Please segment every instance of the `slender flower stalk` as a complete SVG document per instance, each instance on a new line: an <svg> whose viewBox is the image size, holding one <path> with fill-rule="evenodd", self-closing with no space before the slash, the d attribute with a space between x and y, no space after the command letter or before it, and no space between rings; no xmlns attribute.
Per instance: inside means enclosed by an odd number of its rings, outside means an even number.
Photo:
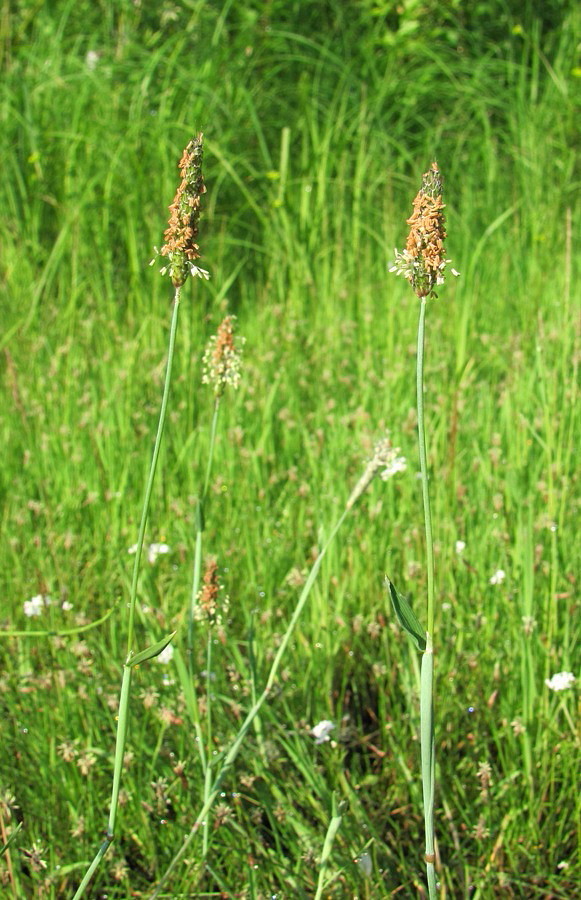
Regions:
<svg viewBox="0 0 581 900"><path fill-rule="evenodd" d="M193 702L195 707L194 720L198 723L200 730L196 729L198 736L201 740L200 757L204 779L204 801L209 796L212 779L213 718L212 714L213 701L212 681L213 665L212 650L217 628L221 628L224 616L229 609L229 597L223 594L224 587L220 582L216 557L209 556L206 560L202 586L196 595L192 618L207 630L206 643L206 662L205 675L206 693L205 716L205 752L203 748L204 740L195 692ZM209 820L207 817L204 823L203 848L203 856L206 857L209 847ZM193 676L193 656L190 652L190 670L188 675L191 683L195 680Z"/></svg>
<svg viewBox="0 0 581 900"><path fill-rule="evenodd" d="M219 626L228 607L228 599L220 596L222 588L218 580L218 567L214 557L208 557L201 587L203 536L205 524L205 509L212 468L220 405L226 387L238 388L241 378L243 338L235 338L235 316L229 315L221 322L216 334L209 339L202 361L203 369L202 383L212 385L214 396L214 404L210 436L210 443L204 481L196 509L194 562L188 621L187 642L187 669L179 661L178 670L185 691L189 699L189 708L196 732L198 749L204 780L204 802L210 794L212 781L212 693L211 689L212 669L212 646L215 634L215 626ZM196 681L194 669L194 632L196 626L207 627L206 682L206 709L203 729L196 692L191 687ZM203 855L207 855L209 844L209 819L204 822Z"/></svg>
<svg viewBox="0 0 581 900"><path fill-rule="evenodd" d="M235 338L235 315L228 315L218 327L217 333L210 338L206 347L202 361L203 370L202 383L212 385L214 393L214 406L211 427L210 444L203 487L196 507L196 539L188 629L188 653L190 657L190 669L193 644L193 636L195 613L200 589L202 550L202 539L204 528L205 506L212 468L220 405L222 397L227 386L237 389L241 381L242 348L246 340L242 337Z"/></svg>
<svg viewBox="0 0 581 900"><path fill-rule="evenodd" d="M437 163L433 162L428 172L423 175L422 185L413 203L413 212L406 222L410 227L405 249L395 252L395 262L389 270L406 277L420 301L417 343L416 376L418 428L418 438L426 546L427 586L427 629L422 646L423 651L420 680L421 766L422 775L425 831L425 858L429 897L433 900L437 897L434 815L435 773L434 702L434 623L435 591L434 556L424 412L424 358L427 299L436 297L435 288L444 283L446 266L451 262L445 256L444 241L446 237L441 175ZM417 639L417 631L410 624L413 618L409 615L400 622ZM409 612L408 604L394 592L400 605L404 605ZM452 268L452 275L459 274Z"/></svg>
<svg viewBox="0 0 581 900"><path fill-rule="evenodd" d="M433 685L434 663L433 645L434 623L434 557L425 430L423 384L426 296L421 296L420 315L418 330L417 361L417 405L419 453L426 542L427 590L427 617L426 648L422 657L420 689L421 768L422 774L425 829L425 862L430 900L434 900L437 894L435 863L434 797L435 787L435 741L433 716L434 694Z"/></svg>
<svg viewBox="0 0 581 900"><path fill-rule="evenodd" d="M201 134L186 147L179 165L181 181L170 209L170 221L165 233L166 242L160 254L168 257L168 266L162 270L162 275L168 270L175 289L163 393L155 442L143 502L130 590L126 654L124 663L118 713L112 789L108 823L105 837L72 899L80 900L115 836L116 820L128 725L131 682L134 666L156 656L167 647L173 635L136 654L134 648L138 580L150 503L167 413L182 287L188 275L208 278L208 273L196 267L193 262L200 257L199 248L195 241L197 237L201 197L205 190L202 174L202 136Z"/></svg>

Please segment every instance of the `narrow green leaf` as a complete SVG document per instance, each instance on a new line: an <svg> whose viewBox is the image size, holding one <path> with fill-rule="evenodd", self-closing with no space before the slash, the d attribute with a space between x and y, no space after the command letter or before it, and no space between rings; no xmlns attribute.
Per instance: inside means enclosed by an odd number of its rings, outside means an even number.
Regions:
<svg viewBox="0 0 581 900"><path fill-rule="evenodd" d="M131 668L159 655L171 642L176 633L175 631L169 635L127 660L125 664Z"/></svg>
<svg viewBox="0 0 581 900"><path fill-rule="evenodd" d="M15 828L9 836L6 841L0 849L0 857L3 856L15 839L24 824L20 821Z"/></svg>
<svg viewBox="0 0 581 900"><path fill-rule="evenodd" d="M400 624L404 629L412 638L416 647L420 652L424 652L426 648L426 641L425 632L407 600L397 590L386 575L385 582L395 613Z"/></svg>

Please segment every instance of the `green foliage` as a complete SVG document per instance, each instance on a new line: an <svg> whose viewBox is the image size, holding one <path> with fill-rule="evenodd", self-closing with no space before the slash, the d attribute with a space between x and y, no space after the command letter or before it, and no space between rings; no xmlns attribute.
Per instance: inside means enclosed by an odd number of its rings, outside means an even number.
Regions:
<svg viewBox="0 0 581 900"><path fill-rule="evenodd" d="M0 810L5 827L24 825L0 861L8 890L19 897L72 897L107 819L131 558L161 395L171 300L166 283L148 263L162 240L182 149L196 131L205 131L207 195L200 230L202 263L213 279L184 290L169 414L146 539L172 547L139 575L136 648L174 631L183 650L199 494L207 461L213 398L200 387L202 349L226 311L235 313L246 342L244 379L238 393L223 402L205 518L204 545L217 556L230 602L229 622L213 647L212 714L216 758L231 744L265 677L313 561L362 471L362 462L387 427L408 461L408 473L372 485L327 554L270 698L244 744L211 818L209 855L204 863L195 844L170 892L314 896L334 793L348 803L327 861L328 897L413 895L420 876L418 656L396 624L381 581L387 570L422 618L426 586L414 417L414 341L418 306L406 285L386 274L393 247L402 245L418 179L435 155L444 175L449 255L461 274L431 306L426 355L426 414L436 548L437 630L442 642L436 656L436 825L449 896L539 896L572 897L577 887L574 692L550 693L543 680L559 670L578 671L578 446L579 268L577 136L579 12L573 5L496 4L175 3L18 3L3 8L0 104L1 377L2 631L49 630L51 638L1 637ZM184 839L203 793L189 693L185 697L175 666L156 662L135 669L118 837L94 882L94 896L148 896ZM198 704L205 700L205 652L197 649L191 662ZM336 724L330 741L316 745L309 729L325 718ZM70 637L60 633L96 620L119 605L101 626ZM22 603L41 594L41 615L27 619ZM372 861L372 876L352 861L365 852Z"/></svg>
<svg viewBox="0 0 581 900"><path fill-rule="evenodd" d="M391 581L386 577L385 581L394 612L401 626L412 638L416 647L419 652L424 652L426 648L425 628L423 629L412 608L406 598L399 593Z"/></svg>
<svg viewBox="0 0 581 900"><path fill-rule="evenodd" d="M133 667L141 664L160 655L165 648L170 644L176 632L173 632L149 647L130 658L126 665Z"/></svg>

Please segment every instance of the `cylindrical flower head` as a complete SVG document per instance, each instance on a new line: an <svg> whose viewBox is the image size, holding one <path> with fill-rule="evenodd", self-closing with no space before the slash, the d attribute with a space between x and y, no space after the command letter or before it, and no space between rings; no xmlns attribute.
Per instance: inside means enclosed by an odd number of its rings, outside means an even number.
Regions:
<svg viewBox="0 0 581 900"><path fill-rule="evenodd" d="M347 502L347 508L351 508L367 488L375 476L379 474L383 481L400 472L406 471L406 458L399 456L400 448L394 448L388 435L376 443L373 456L368 462L364 472L352 492ZM385 470L380 473L381 469Z"/></svg>
<svg viewBox="0 0 581 900"><path fill-rule="evenodd" d="M211 337L208 343L202 360L203 366L202 383L213 385L215 394L220 397L228 384L235 389L239 386L241 376L242 354L241 347L244 343L244 338L237 338L237 347L234 338L234 330L235 316L229 314L218 327L217 335Z"/></svg>
<svg viewBox="0 0 581 900"><path fill-rule="evenodd" d="M203 579L203 586L197 596L197 602L194 613L196 621L203 622L211 626L221 624L223 615L227 613L229 606L229 600L228 596L220 597L223 587L219 580L217 562L215 557L207 557Z"/></svg>
<svg viewBox="0 0 581 900"><path fill-rule="evenodd" d="M168 272L175 288L184 284L188 275L199 275L206 278L208 273L194 265L194 261L201 258L197 241L201 197L206 191L202 174L203 136L201 132L197 137L190 141L183 153L179 166L182 178L173 202L169 208L171 214L168 227L164 233L165 243L161 250L161 255L168 258L168 264L161 273Z"/></svg>
<svg viewBox="0 0 581 900"><path fill-rule="evenodd" d="M445 205L442 201L442 182L437 163L433 162L429 171L423 175L422 186L414 201L412 216L407 220L410 230L404 252L395 251L396 261L390 271L402 274L411 284L418 297L424 297L433 293L436 286L444 283L444 269L450 261L445 258L444 240L447 236L444 225L445 219L443 212ZM459 274L452 269L452 274Z"/></svg>

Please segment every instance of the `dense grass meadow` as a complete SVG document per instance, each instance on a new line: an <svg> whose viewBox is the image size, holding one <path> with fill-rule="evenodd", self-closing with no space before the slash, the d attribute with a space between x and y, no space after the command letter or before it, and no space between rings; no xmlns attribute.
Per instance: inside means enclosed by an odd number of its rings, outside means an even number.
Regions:
<svg viewBox="0 0 581 900"><path fill-rule="evenodd" d="M416 429L415 362L419 302L404 279L389 273L424 172L436 158L444 178L449 257L458 271L429 302L425 362L425 408L436 567L436 837L440 897L573 898L579 889L581 826L578 683L545 683L559 672L579 676L580 497L578 460L581 328L579 162L581 12L574 3L389 3L296 2L23 0L2 5L0 33L1 546L0 563L0 897L73 898L107 826L135 544L162 398L174 292L153 247L161 247L183 147L203 131L205 182L198 244L211 280L191 279L183 287L168 408L137 585L136 650L177 631L169 651L134 668L115 840L84 895L91 898L426 898L419 746L419 654L396 620L383 583L386 573L425 618L426 562ZM214 395L202 380L204 347L230 313L244 342L240 386L224 392L217 416L202 533L199 511L213 435ZM388 480L375 479L346 516L321 561L320 555L385 430L408 466ZM213 627L190 619L192 580L213 556L229 609ZM284 649L269 695L245 735L199 828L192 829L249 710L261 695L280 646ZM291 618L316 566L310 591L286 646Z"/></svg>

